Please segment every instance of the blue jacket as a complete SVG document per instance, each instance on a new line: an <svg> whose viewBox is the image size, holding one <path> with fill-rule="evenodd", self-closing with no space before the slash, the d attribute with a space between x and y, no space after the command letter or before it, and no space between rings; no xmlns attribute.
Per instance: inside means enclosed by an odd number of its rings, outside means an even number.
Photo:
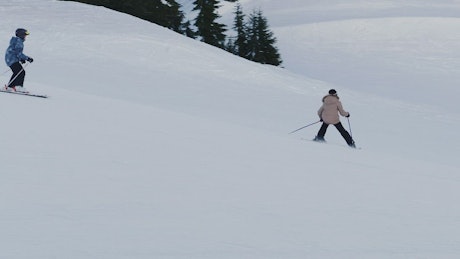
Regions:
<svg viewBox="0 0 460 259"><path fill-rule="evenodd" d="M6 51L5 57L5 61L8 66L10 66L15 63L20 61L21 60L27 60L28 56L24 54L23 53L24 44L24 40L18 37L12 37L10 41L10 44Z"/></svg>

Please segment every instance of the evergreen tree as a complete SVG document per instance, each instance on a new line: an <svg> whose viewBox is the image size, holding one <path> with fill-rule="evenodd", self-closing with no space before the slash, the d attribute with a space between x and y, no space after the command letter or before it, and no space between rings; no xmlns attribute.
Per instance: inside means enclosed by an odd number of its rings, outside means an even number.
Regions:
<svg viewBox="0 0 460 259"><path fill-rule="evenodd" d="M199 12L195 20L195 25L197 29L196 34L200 37L202 41L206 43L217 47L224 48L225 46L225 39L226 37L224 33L226 30L224 24L217 23L216 20L221 17L216 12L219 6L219 0L195 0L193 4L194 4L194 11L199 11Z"/></svg>
<svg viewBox="0 0 460 259"><path fill-rule="evenodd" d="M180 33L185 33L186 29L185 24L183 24L184 15L181 10L181 5L174 0L122 0L124 1L116 0L63 0L66 1L73 1L106 7L110 9L129 14L137 17L157 24L173 30Z"/></svg>
<svg viewBox="0 0 460 259"><path fill-rule="evenodd" d="M166 10L166 15L167 27L179 33L184 34L185 34L186 30L186 24L182 22L185 18L184 13L179 9L181 9L181 5L174 0L166 0L167 5Z"/></svg>
<svg viewBox="0 0 460 259"><path fill-rule="evenodd" d="M278 49L273 45L276 43L276 39L273 34L269 29L267 19L263 15L261 10L255 11L250 15L248 32L249 38L249 59L259 63L265 64L269 64L277 66L282 63Z"/></svg>
<svg viewBox="0 0 460 259"><path fill-rule="evenodd" d="M253 13L249 15L246 31L248 43L247 47L248 47L247 59L254 61L255 56L259 51L260 46L259 45L257 30L258 25L257 23L258 21L255 15L255 11L253 11Z"/></svg>
<svg viewBox="0 0 460 259"><path fill-rule="evenodd" d="M184 26L184 34L188 37L195 39L196 37L196 33L191 27L191 23L192 22L189 21L185 22L183 26Z"/></svg>
<svg viewBox="0 0 460 259"><path fill-rule="evenodd" d="M233 53L241 57L248 58L249 51L248 49L248 45L247 30L245 22L245 16L243 12L242 8L240 4L237 4L235 12L234 27L233 27L237 33L236 39L234 43L234 50L236 51Z"/></svg>
<svg viewBox="0 0 460 259"><path fill-rule="evenodd" d="M234 39L230 37L227 42L225 48L225 50L235 55L238 55L237 47L236 47Z"/></svg>

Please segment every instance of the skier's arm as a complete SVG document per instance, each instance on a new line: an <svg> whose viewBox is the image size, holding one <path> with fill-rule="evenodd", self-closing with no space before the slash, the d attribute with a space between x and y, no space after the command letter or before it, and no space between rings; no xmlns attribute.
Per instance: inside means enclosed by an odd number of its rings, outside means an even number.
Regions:
<svg viewBox="0 0 460 259"><path fill-rule="evenodd" d="M14 52L15 52L17 57L20 61L23 60L24 60L24 61L29 59L29 57L23 53L23 45L18 42L18 43L15 44L14 48Z"/></svg>
<svg viewBox="0 0 460 259"><path fill-rule="evenodd" d="M339 100L337 107L338 105L338 110L340 114L341 115L345 117L348 117L349 116L349 112L345 111L340 101Z"/></svg>
<svg viewBox="0 0 460 259"><path fill-rule="evenodd" d="M318 115L321 121L322 121L322 113L324 109L323 105L322 105L317 112Z"/></svg>

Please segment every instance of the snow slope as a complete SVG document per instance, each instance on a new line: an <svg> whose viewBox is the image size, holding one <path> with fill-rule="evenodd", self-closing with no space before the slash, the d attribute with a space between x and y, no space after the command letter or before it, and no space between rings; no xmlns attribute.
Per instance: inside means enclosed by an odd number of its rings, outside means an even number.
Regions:
<svg viewBox="0 0 460 259"><path fill-rule="evenodd" d="M455 206L460 184L456 159L459 150L456 129L460 124L458 111L448 102L427 102L437 91L429 87L419 93L422 99L402 100L400 92L408 94L411 89L392 84L392 77L381 78L385 89L372 91L341 81L340 75L320 69L324 77L300 73L293 68L306 64L289 58L298 52L283 49L287 69L255 64L135 18L105 9L74 3L49 0L5 0L0 3L3 20L0 24L1 40L6 45L16 27L24 27L31 31L24 51L36 60L27 67L26 88L50 95L49 100L2 94L0 100L2 127L0 157L0 258L325 258L455 258L459 257L460 209ZM328 132L326 145L305 141L315 135L318 124L290 136L290 131L317 120L316 112L322 97L331 86L338 90L346 109L350 111L352 131L361 150L350 150L333 127ZM352 56L340 32L366 20L345 21L331 13L328 22L317 24L325 28L341 27L335 31L324 31L324 41L316 39L323 48L318 58L318 67L327 67L335 58L345 71L350 68L343 61ZM385 29L385 17L376 20L381 32L370 35L360 46L378 50L382 37L394 37L394 47L411 52L414 46L397 40L404 32ZM362 82L366 81L377 66L390 75L394 66L382 66L379 61L386 58L384 51L365 57ZM443 29L455 38L455 19L438 17L437 22L450 25ZM313 33L314 24L297 23L294 14L289 24L307 33ZM263 1L268 14L275 11L274 1ZM409 82L418 69L409 69L402 81ZM337 1L330 1L331 8L350 10ZM347 1L370 11L372 7L357 1ZM459 50L455 44L444 45L447 52ZM397 61L411 63L410 56L398 56ZM431 31L423 40L439 31L437 26L426 29ZM424 66L428 73L438 73L438 68ZM309 1L297 1L298 7L308 7ZM9 72L5 66L2 81L8 81ZM429 12L431 7L421 4L418 9ZM279 26L276 33L291 29ZM443 44L441 35L432 41ZM457 91L446 84L447 91ZM337 52L326 52L328 46Z"/></svg>
<svg viewBox="0 0 460 259"><path fill-rule="evenodd" d="M442 106L459 114L460 110L455 104L455 97L460 93L456 84L460 79L458 72L460 53L458 46L460 39L457 32L460 28L460 1L442 0L438 1L422 0L396 1L398 0L382 1L356 0L352 1L335 0L325 1L292 0L284 1L241 0L243 10L247 13L259 8L264 12L277 39L281 54L284 61L283 65L291 71L334 84L374 94L417 104L422 103L434 106ZM222 10L222 21L228 24L232 23L234 8L232 4L227 4Z"/></svg>

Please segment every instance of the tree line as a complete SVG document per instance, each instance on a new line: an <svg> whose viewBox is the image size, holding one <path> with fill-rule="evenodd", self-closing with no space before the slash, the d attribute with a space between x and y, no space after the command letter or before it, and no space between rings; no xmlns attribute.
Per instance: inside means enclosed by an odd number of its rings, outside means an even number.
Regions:
<svg viewBox="0 0 460 259"><path fill-rule="evenodd" d="M194 0L193 5L193 11L197 12L196 18L192 21L186 19L180 4L174 0L126 0L122 1L118 0L60 0L63 1L74 1L99 6L103 6L110 9L132 15L170 29L176 32L228 51L241 57L260 63L278 66L283 62L276 46L276 38L269 27L267 18L263 14L261 10L254 10L249 15L245 15L239 2L236 6L234 14L235 16L232 29L237 36L228 36L224 33L228 31L225 25L218 22L220 16L217 11L220 6L220 0ZM238 2L238 0L225 0L229 2Z"/></svg>

